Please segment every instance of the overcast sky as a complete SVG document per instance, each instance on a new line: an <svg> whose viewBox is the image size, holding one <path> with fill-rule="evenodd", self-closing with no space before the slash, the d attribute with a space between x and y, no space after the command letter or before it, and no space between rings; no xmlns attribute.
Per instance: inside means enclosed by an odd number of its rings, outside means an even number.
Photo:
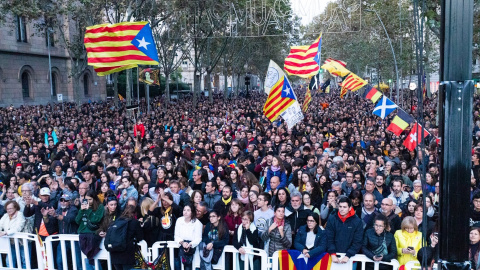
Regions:
<svg viewBox="0 0 480 270"><path fill-rule="evenodd" d="M311 22L314 16L315 16L321 13L325 8L329 1L330 0L290 0L292 4L292 8L295 14L302 18L302 24L305 25Z"/></svg>

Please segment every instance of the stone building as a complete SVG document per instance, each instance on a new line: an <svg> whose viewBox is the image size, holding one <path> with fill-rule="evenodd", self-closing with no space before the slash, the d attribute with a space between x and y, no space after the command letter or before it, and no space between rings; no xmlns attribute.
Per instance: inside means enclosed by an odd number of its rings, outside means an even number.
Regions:
<svg viewBox="0 0 480 270"><path fill-rule="evenodd" d="M0 24L0 106L7 106L12 104L15 106L35 104L45 104L57 100L57 94L63 94L63 101L74 101L74 88L71 76L71 67L72 63L58 33L50 33L50 48L52 72L52 85L50 79L48 52L48 41L46 33L37 33L41 30L35 27L35 22L27 21L22 16L13 16L7 19L5 24ZM80 91L79 96L82 101L106 100L106 77L98 77L90 66L83 73L80 80ZM72 31L72 27L68 27L66 31Z"/></svg>

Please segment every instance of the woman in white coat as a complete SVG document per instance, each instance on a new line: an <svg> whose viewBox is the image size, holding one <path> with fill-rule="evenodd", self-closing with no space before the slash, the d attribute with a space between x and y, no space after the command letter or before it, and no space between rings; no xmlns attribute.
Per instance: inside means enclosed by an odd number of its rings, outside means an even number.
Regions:
<svg viewBox="0 0 480 270"><path fill-rule="evenodd" d="M260 270L260 262L257 256L249 255L245 253L250 248L260 248L259 238L257 229L253 222L254 220L254 214L250 211L245 211L242 216L242 224L235 232L233 239L233 243L234 247L238 249L240 254L239 264L236 269L244 269L244 264L247 260L249 264L249 269L256 270Z"/></svg>
<svg viewBox="0 0 480 270"><path fill-rule="evenodd" d="M22 232L25 225L25 218L22 212L20 212L20 208L19 204L15 201L8 201L5 205L6 213L0 220L0 237L13 235L13 234L18 232ZM17 261L16 257L15 246L13 242L11 245L12 254L13 268L17 267ZM20 244L20 254L21 258L22 268L26 268L24 249ZM9 266L9 261L7 257L7 266Z"/></svg>

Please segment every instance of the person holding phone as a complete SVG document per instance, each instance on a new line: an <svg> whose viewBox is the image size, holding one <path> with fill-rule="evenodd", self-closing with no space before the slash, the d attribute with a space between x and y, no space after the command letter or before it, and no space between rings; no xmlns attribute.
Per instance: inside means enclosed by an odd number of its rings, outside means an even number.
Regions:
<svg viewBox="0 0 480 270"><path fill-rule="evenodd" d="M395 238L397 249L397 259L401 265L403 265L410 261L415 261L417 260L416 256L418 251L422 246L422 233L418 231L418 227L417 223L413 217L410 216L405 218L402 222L401 226L401 230L396 231L394 236Z"/></svg>
<svg viewBox="0 0 480 270"><path fill-rule="evenodd" d="M363 240L362 251L368 258L373 260L376 262L384 261L382 262L389 262L396 257L397 251L396 242L393 234L389 230L390 225L388 219L385 215L376 215L374 219L374 226L365 232ZM384 264L380 264L379 267L380 270L386 270L390 268L390 266ZM366 270L374 269L374 265L368 262L365 266Z"/></svg>

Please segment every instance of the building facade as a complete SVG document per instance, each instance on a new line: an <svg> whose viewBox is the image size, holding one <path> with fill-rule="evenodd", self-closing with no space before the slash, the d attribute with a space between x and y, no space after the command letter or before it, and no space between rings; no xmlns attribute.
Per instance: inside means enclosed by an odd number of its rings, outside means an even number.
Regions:
<svg viewBox="0 0 480 270"><path fill-rule="evenodd" d="M72 62L65 47L57 33L50 33L49 39L46 33L39 33L34 22L30 22L19 16L13 16L0 25L0 106L44 104L57 101L57 94L63 94L63 101L75 101L74 84L70 75ZM79 96L81 101L106 100L106 81L104 77L98 77L90 66L83 73L80 80L80 91ZM48 52L49 50L48 42L50 41L50 48L52 75L50 79ZM66 35L71 34L67 31Z"/></svg>

